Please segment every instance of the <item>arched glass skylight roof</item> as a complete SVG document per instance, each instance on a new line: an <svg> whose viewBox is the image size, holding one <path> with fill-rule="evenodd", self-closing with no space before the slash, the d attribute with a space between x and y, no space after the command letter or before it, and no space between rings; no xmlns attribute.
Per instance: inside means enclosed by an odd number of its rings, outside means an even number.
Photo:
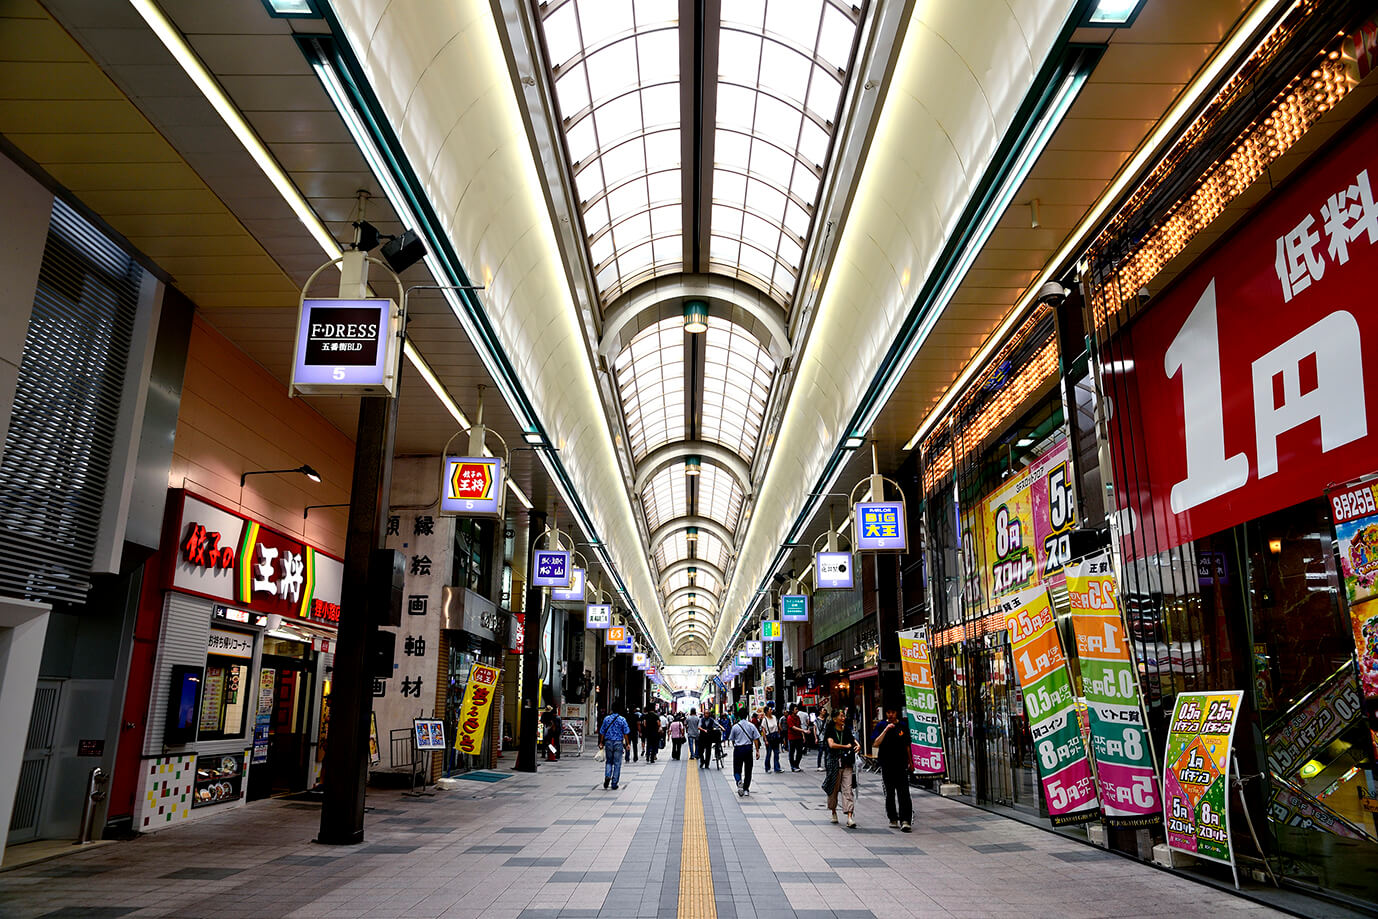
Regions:
<svg viewBox="0 0 1378 919"><path fill-rule="evenodd" d="M668 442L682 440L685 436L685 337L682 320L674 318L664 320L641 331L615 359L613 368L626 421L634 461L640 461L647 453Z"/></svg>
<svg viewBox="0 0 1378 919"><path fill-rule="evenodd" d="M715 565L721 570L726 570L730 558L728 547L713 534L700 530L695 543L694 557L703 559ZM657 570L663 570L675 561L690 557L690 542L685 531L680 531L664 540L656 550L655 557Z"/></svg>
<svg viewBox="0 0 1378 919"><path fill-rule="evenodd" d="M735 531L740 520L744 493L734 477L722 468L705 462L701 467L701 473L697 478L697 495L695 511L699 515L713 519L721 523L730 531Z"/></svg>
<svg viewBox="0 0 1378 919"><path fill-rule="evenodd" d="M709 268L753 282L787 305L793 294L833 136L843 88L850 68L859 15L838 0L734 0L724 3L719 55Z"/></svg>
<svg viewBox="0 0 1378 919"><path fill-rule="evenodd" d="M705 569L699 568L693 576L693 586L717 594L721 593L721 586L715 577ZM686 571L679 571L668 579L662 589L663 593L668 594L680 589L690 586L690 574Z"/></svg>
<svg viewBox="0 0 1378 919"><path fill-rule="evenodd" d="M686 478L682 464L676 464L662 470L651 479L642 493L642 503L649 529L653 531L662 524L674 518L688 515L688 492Z"/></svg>
<svg viewBox="0 0 1378 919"><path fill-rule="evenodd" d="M681 269L683 260L678 3L674 0L559 0L541 4L542 26L596 282L605 303L641 279Z"/></svg>
<svg viewBox="0 0 1378 919"><path fill-rule="evenodd" d="M749 461L754 455L763 421L769 390L777 368L775 362L757 338L734 324L710 316L708 329L705 335L705 366L700 421L700 438L724 445Z"/></svg>

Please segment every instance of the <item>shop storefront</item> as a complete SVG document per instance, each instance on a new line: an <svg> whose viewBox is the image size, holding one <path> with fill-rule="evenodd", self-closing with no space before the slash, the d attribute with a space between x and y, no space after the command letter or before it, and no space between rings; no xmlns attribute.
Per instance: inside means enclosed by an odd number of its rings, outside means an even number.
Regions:
<svg viewBox="0 0 1378 919"><path fill-rule="evenodd" d="M173 491L169 501L169 523L162 568L166 575L145 742L139 765L143 777L134 820L135 830L149 831L193 819L210 809L273 795L305 791L318 782L326 730L329 686L343 570L340 560L205 499L183 491Z"/></svg>

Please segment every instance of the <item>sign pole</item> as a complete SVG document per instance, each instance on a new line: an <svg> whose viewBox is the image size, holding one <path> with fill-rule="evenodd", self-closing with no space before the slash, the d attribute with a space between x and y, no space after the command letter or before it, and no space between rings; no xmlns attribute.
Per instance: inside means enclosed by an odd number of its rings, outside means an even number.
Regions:
<svg viewBox="0 0 1378 919"><path fill-rule="evenodd" d="M372 708L372 682L367 665L369 648L376 640L378 629L368 604L369 567L373 550L382 547L382 522L389 502L392 459L398 400L387 396L366 396L361 398L347 527L341 607L331 700L332 720L324 760L323 799L318 842L332 846L362 843L365 794L369 764L369 731ZM345 252L340 297L366 296L367 263L361 250Z"/></svg>
<svg viewBox="0 0 1378 919"><path fill-rule="evenodd" d="M523 667L522 671L520 735L515 771L536 773L539 723L537 707L537 698L540 683L539 664L540 645L543 639L542 609L545 593L543 588L531 586L535 580L535 560L537 548L545 528L545 512L532 509L529 513L528 567L527 592L524 608L525 621L527 628L522 655Z"/></svg>

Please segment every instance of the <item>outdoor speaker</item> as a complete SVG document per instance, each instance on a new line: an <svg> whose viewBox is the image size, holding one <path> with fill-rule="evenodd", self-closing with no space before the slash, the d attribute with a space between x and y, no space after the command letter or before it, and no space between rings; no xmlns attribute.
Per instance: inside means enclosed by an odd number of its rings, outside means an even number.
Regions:
<svg viewBox="0 0 1378 919"><path fill-rule="evenodd" d="M371 555L368 583L368 605L370 618L375 625L400 627L406 569L406 561L403 553L394 549L375 549Z"/></svg>
<svg viewBox="0 0 1378 919"><path fill-rule="evenodd" d="M410 229L385 244L380 252L384 260L393 271L400 274L426 256L427 250L417 233Z"/></svg>
<svg viewBox="0 0 1378 919"><path fill-rule="evenodd" d="M393 676L395 653L396 633L379 629L372 637L368 653L368 668L369 676L379 679L386 679Z"/></svg>

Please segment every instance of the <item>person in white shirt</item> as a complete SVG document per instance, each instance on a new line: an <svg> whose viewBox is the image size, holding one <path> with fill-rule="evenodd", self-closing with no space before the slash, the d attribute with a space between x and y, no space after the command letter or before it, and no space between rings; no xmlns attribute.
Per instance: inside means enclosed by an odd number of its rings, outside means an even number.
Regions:
<svg viewBox="0 0 1378 919"><path fill-rule="evenodd" d="M761 733L748 719L746 708L738 709L737 720L732 726L728 739L733 748L733 770L739 797L749 796L752 770L752 747L755 746L755 758L759 759L761 755Z"/></svg>
<svg viewBox="0 0 1378 919"><path fill-rule="evenodd" d="M782 738L779 719L775 713L773 704L767 703L761 725L761 731L764 735L766 746L766 752L764 768L767 773L771 771L771 759L773 754L775 763L774 770L778 774L783 771L780 765L780 751Z"/></svg>

